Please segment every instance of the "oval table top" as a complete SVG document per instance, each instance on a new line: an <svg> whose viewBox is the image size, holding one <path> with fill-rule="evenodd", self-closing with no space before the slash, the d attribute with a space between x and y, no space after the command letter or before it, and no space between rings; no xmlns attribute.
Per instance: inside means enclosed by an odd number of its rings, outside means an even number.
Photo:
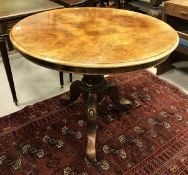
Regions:
<svg viewBox="0 0 188 175"><path fill-rule="evenodd" d="M38 64L54 69L86 74L103 74L116 73L136 70L149 67L164 61L177 46L179 42L179 38L176 31L167 24L150 16L134 12L123 10L107 8L71 8L48 11L33 15L26 18L17 23L10 32L10 38L15 47L28 59Z"/></svg>

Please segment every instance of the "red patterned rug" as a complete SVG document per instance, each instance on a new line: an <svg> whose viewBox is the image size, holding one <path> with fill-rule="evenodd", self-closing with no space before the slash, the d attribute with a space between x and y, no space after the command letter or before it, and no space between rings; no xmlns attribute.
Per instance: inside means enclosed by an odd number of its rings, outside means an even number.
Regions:
<svg viewBox="0 0 188 175"><path fill-rule="evenodd" d="M92 164L85 160L86 136L86 110L81 97L74 103L67 107L63 107L60 101L61 95L27 107L20 111L4 117L0 119L0 175L124 175L188 175L188 96L183 93L178 89L146 71L138 71L138 72L116 75L108 77L108 81L117 84L121 92L121 96L133 101L128 114L112 111L109 115L108 111L109 99L104 99L99 107L98 118L97 147L97 162Z"/></svg>

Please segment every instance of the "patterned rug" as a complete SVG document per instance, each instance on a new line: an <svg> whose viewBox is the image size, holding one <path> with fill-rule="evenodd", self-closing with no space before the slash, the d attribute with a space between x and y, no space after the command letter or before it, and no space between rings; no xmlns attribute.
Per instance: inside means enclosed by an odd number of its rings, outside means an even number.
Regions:
<svg viewBox="0 0 188 175"><path fill-rule="evenodd" d="M88 162L85 158L86 138L86 108L81 97L74 103L67 107L63 107L60 101L61 96L54 97L27 107L17 112L4 117L0 119L0 175L124 175L188 175L188 96L173 86L146 71L139 71L131 73L119 74L107 78L109 82L117 84L120 90L122 97L132 101L129 113L123 113L115 111L109 111L108 107L111 102L108 98L104 99L99 105L98 112L97 153L97 162L93 163Z"/></svg>

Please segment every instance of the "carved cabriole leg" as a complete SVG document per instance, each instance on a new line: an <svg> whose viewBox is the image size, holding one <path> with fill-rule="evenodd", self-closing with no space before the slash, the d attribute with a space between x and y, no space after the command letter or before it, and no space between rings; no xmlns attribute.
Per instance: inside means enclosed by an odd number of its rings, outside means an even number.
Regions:
<svg viewBox="0 0 188 175"><path fill-rule="evenodd" d="M88 106L87 113L88 116L87 121L87 142L86 155L87 159L91 160L95 160L96 158L96 147L95 149L96 141L97 120L96 122L97 115L97 94L93 92L89 92L88 97L87 108Z"/></svg>
<svg viewBox="0 0 188 175"><path fill-rule="evenodd" d="M81 83L82 82L78 80L76 81L75 81L71 84L70 89L70 95L66 95L62 96L62 100L64 105L67 105L74 102L75 101L76 101L82 92Z"/></svg>
<svg viewBox="0 0 188 175"><path fill-rule="evenodd" d="M112 101L113 103L112 108L118 111L128 111L128 107L127 105L131 102L127 102L129 101L124 99L120 100L119 90L118 87L114 85L111 85L107 87L105 91L106 93L106 95L108 95Z"/></svg>

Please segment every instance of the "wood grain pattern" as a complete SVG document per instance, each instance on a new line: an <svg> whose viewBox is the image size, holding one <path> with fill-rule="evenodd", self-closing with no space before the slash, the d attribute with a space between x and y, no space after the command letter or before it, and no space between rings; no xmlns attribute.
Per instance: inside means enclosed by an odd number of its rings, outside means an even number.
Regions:
<svg viewBox="0 0 188 175"><path fill-rule="evenodd" d="M187 40L188 40L188 34L186 33L186 29L188 29L188 0L170 0L172 1L167 1L164 3L163 16L163 20L169 23L169 17L173 17L174 21L176 21L175 25L171 24L172 25L178 30L179 37L184 39ZM182 47L180 44L176 50L182 53L187 55L188 53L188 49L186 47ZM183 19L184 21L184 23L181 22ZM182 31L179 31L181 29L182 27ZM181 21L179 22L178 21L179 19Z"/></svg>
<svg viewBox="0 0 188 175"><path fill-rule="evenodd" d="M62 6L56 3L52 2L48 0L33 0L29 1L25 0L0 0L0 21L3 20L11 18L11 19L15 17L18 18L18 16L25 16L33 13L40 12L47 10L50 10L58 8L62 8Z"/></svg>
<svg viewBox="0 0 188 175"><path fill-rule="evenodd" d="M186 20L188 20L188 0L173 0L169 1L165 1L163 11L163 20L167 20L165 18L167 17L164 15L168 15L180 18Z"/></svg>
<svg viewBox="0 0 188 175"><path fill-rule="evenodd" d="M175 4L184 6L188 6L188 1L186 0L172 0L164 2L166 3Z"/></svg>
<svg viewBox="0 0 188 175"><path fill-rule="evenodd" d="M95 73L95 69L97 69L97 73L100 73L100 69L115 69L111 72L119 72L117 68L123 69L125 70L132 66L138 66L148 64L148 66L158 63L167 56L177 47L179 39L176 31L171 28L170 26L159 20L146 15L129 11L115 9L101 8L72 8L70 9L62 9L45 12L28 17L18 23L13 28L10 34L10 37L13 43L18 50L27 57L28 56L32 61L37 62L37 59L42 64L45 62L61 66L61 69L66 69L63 67L75 68L74 72L80 72L79 68L93 69L91 73Z"/></svg>

